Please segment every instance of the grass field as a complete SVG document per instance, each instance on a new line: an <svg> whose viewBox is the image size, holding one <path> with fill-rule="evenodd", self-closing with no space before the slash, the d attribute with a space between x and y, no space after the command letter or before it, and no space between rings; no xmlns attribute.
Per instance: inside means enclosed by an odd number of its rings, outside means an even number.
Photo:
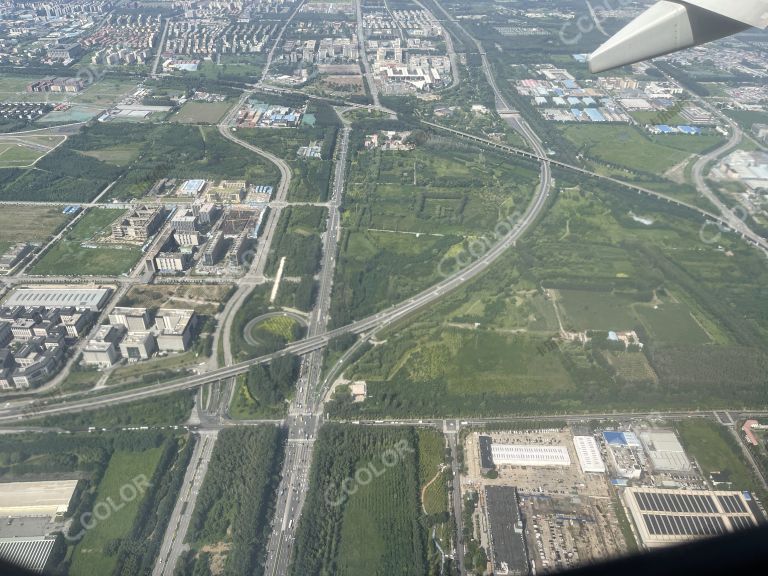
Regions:
<svg viewBox="0 0 768 576"><path fill-rule="evenodd" d="M599 292L572 290L558 290L559 296L558 300L565 312L564 323L568 329L577 330L625 331L633 329L638 322L630 307L634 300L630 297L615 294L608 292Z"/></svg>
<svg viewBox="0 0 768 576"><path fill-rule="evenodd" d="M17 167L21 167L30 165L36 161L45 151L37 150L16 143L0 141L0 168Z"/></svg>
<svg viewBox="0 0 768 576"><path fill-rule="evenodd" d="M171 116L170 121L182 123L200 123L215 124L222 118L232 105L231 103L226 101L213 103L191 101L184 104L180 111Z"/></svg>
<svg viewBox="0 0 768 576"><path fill-rule="evenodd" d="M57 243L42 257L32 269L31 273L41 275L119 275L129 272L142 256L140 247L128 245L110 245L94 243L108 234L111 223L121 214L118 210L94 209L89 212Z"/></svg>
<svg viewBox="0 0 768 576"><path fill-rule="evenodd" d="M41 206L26 206L22 209L15 210L0 208L0 242L10 245L19 242L43 242L68 221L69 216L63 214L60 208Z"/></svg>
<svg viewBox="0 0 768 576"><path fill-rule="evenodd" d="M107 502L107 498L115 503L114 509L123 504L125 505L118 510L111 512L106 519L97 521L95 528L87 531L81 542L75 549L69 574L73 576L89 576L95 574L110 574L116 565L117 558L106 554L103 549L112 541L128 536L135 515L141 502L141 497L129 501L123 500L120 495L120 488L131 483L132 479L142 475L149 481L162 453L161 447L141 452L117 452L112 457L103 478L98 487L95 502Z"/></svg>
<svg viewBox="0 0 768 576"><path fill-rule="evenodd" d="M699 419L693 419L680 422L676 426L687 454L696 460L706 477L713 472L720 472L731 479L733 490L748 490L762 496L765 494L756 480L753 472L745 461L740 449L726 428L709 420Z"/></svg>
<svg viewBox="0 0 768 576"><path fill-rule="evenodd" d="M80 153L94 158L98 160L122 167L127 166L139 156L141 149L141 144L122 144L89 151L81 152Z"/></svg>
<svg viewBox="0 0 768 576"><path fill-rule="evenodd" d="M684 304L667 303L655 308L644 306L639 306L635 308L643 323L655 341L668 343L673 342L683 342L691 344L704 344L712 342L708 335L692 315L689 307Z"/></svg>
<svg viewBox="0 0 768 576"><path fill-rule="evenodd" d="M561 131L576 147L584 151L587 156L603 162L650 174L662 174L685 159L689 154L701 152L715 145L721 138L714 136L699 136L693 137L673 135L650 136L633 127L625 126L601 126L579 125L564 127Z"/></svg>

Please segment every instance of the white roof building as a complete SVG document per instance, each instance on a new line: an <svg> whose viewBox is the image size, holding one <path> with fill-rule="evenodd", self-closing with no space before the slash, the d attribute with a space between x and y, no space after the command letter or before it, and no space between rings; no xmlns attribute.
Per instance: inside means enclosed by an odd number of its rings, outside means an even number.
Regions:
<svg viewBox="0 0 768 576"><path fill-rule="evenodd" d="M674 432L670 431L659 430L650 432L641 432L640 437L645 449L649 456L653 465L656 470L686 472L691 470L691 464L683 448Z"/></svg>
<svg viewBox="0 0 768 576"><path fill-rule="evenodd" d="M573 440L576 452L582 471L586 473L604 473L606 469L597 443L593 436L574 436Z"/></svg>
<svg viewBox="0 0 768 576"><path fill-rule="evenodd" d="M571 466L571 460L567 448L563 446L519 445L501 444L493 443L491 447L492 458L495 465L532 466Z"/></svg>

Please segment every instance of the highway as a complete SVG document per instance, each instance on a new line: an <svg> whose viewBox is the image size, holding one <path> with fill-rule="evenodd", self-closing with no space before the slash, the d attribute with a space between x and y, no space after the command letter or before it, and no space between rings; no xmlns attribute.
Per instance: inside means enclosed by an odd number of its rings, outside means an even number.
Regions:
<svg viewBox="0 0 768 576"><path fill-rule="evenodd" d="M323 403L313 403L316 390L321 387L323 353L316 349L303 359L295 398L289 409L288 428L288 440L272 533L269 543L265 574L272 576L287 575L292 557L293 543L309 485L308 481L315 439L322 423ZM319 278L320 285L314 309L310 317L307 337L313 338L324 333L327 328L340 231L341 217L340 210L346 182L346 176L351 128L345 123L338 142L330 201Z"/></svg>
<svg viewBox="0 0 768 576"><path fill-rule="evenodd" d="M213 450L218 436L218 431L201 431L185 474L182 486L168 525L152 574L154 576L165 576L172 575L179 557L185 549L184 541L199 492L207 472Z"/></svg>

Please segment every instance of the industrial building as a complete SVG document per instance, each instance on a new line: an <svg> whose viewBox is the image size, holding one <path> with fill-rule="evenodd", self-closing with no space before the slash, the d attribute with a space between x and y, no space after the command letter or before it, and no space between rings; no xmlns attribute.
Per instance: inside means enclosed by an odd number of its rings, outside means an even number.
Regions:
<svg viewBox="0 0 768 576"><path fill-rule="evenodd" d="M634 433L630 432L623 432L605 431L603 436L608 452L609 462L614 472L619 478L630 479L639 479L642 473L642 469L646 462L646 459L640 441Z"/></svg>
<svg viewBox="0 0 768 576"><path fill-rule="evenodd" d="M491 450L493 463L497 466L507 465L516 466L571 466L571 460L566 446L536 445L517 445L492 443Z"/></svg>
<svg viewBox="0 0 768 576"><path fill-rule="evenodd" d="M584 473L605 473L606 469L600 451L599 447L594 437L590 436L574 436L574 445L581 468Z"/></svg>
<svg viewBox="0 0 768 576"><path fill-rule="evenodd" d="M489 534L491 552L490 556L494 569L493 573L497 575L512 576L524 576L530 573L525 541L524 528L520 513L518 496L516 487L494 486L485 486L486 513L490 529Z"/></svg>
<svg viewBox="0 0 768 576"><path fill-rule="evenodd" d="M0 526L0 557L20 567L40 573L45 569L55 542L55 537L51 533L62 529L63 514L68 511L79 480L57 480L59 481L13 482L0 484L0 515L4 520Z"/></svg>
<svg viewBox="0 0 768 576"><path fill-rule="evenodd" d="M622 496L625 504L629 510L643 544L648 548L659 547L708 536L714 536L758 525L753 506L754 502L749 494L736 491L714 491L674 490L651 488L632 488L625 489Z"/></svg>
<svg viewBox="0 0 768 576"><path fill-rule="evenodd" d="M691 469L691 464L683 448L674 432L666 430L654 430L640 433L640 439L651 461L653 468L658 471L683 472L689 472Z"/></svg>
<svg viewBox="0 0 768 576"><path fill-rule="evenodd" d="M19 288L13 291L4 302L6 307L20 306L31 307L42 306L48 308L65 308L70 307L95 311L101 310L108 300L111 290L107 288L99 288L89 289L77 287L71 288Z"/></svg>
<svg viewBox="0 0 768 576"><path fill-rule="evenodd" d="M23 482L2 483L0 491L0 517L26 517L45 516L50 517L67 512L71 500L77 486L78 480L61 480L57 481Z"/></svg>

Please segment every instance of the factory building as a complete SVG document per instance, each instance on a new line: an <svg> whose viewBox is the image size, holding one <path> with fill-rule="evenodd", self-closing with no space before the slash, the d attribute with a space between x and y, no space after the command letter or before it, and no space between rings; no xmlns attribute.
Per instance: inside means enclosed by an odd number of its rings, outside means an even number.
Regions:
<svg viewBox="0 0 768 576"><path fill-rule="evenodd" d="M493 463L497 466L507 465L518 466L571 466L571 460L567 448L563 446L524 445L510 444L502 444L492 443L491 450Z"/></svg>
<svg viewBox="0 0 768 576"><path fill-rule="evenodd" d="M663 430L657 430L640 433L640 439L646 451L655 470L659 471L682 472L689 472L691 469L691 463L677 437L673 431Z"/></svg>
<svg viewBox="0 0 768 576"><path fill-rule="evenodd" d="M76 287L78 288L18 288L6 300L4 305L8 307L19 306L31 307L42 306L48 308L73 308L97 311L103 308L107 301L111 292L109 288L88 289Z"/></svg>
<svg viewBox="0 0 768 576"><path fill-rule="evenodd" d="M643 545L648 548L655 548L705 537L716 536L757 525L753 500L750 494L735 491L683 490L632 487L626 489L622 496L625 504L630 512Z"/></svg>
<svg viewBox="0 0 768 576"><path fill-rule="evenodd" d="M573 440L578 460L581 468L584 473L605 473L606 469L600 451L599 447L594 437L590 436L574 436Z"/></svg>

